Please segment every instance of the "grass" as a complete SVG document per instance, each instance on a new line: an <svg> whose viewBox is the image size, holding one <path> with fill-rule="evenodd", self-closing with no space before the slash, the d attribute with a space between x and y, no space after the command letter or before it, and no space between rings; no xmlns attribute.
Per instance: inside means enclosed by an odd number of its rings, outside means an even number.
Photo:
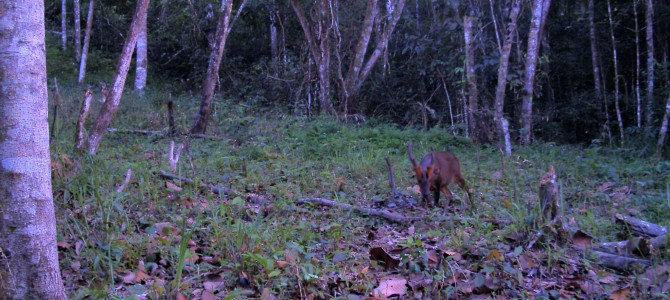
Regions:
<svg viewBox="0 0 670 300"><path fill-rule="evenodd" d="M561 277L574 257L570 250L547 242L543 252L522 250L526 239L511 239L516 232L527 232L527 217L537 202L538 182L550 163L556 166L566 216L599 241L615 241L618 230L611 219L616 212L631 214L666 226L670 225L670 162L658 157L640 157L633 151L622 152L596 146L585 147L544 143L516 149L513 157L502 159L496 147L475 144L440 129L425 131L374 122L356 126L323 118L259 115L245 103L216 99L208 133L226 138L222 141L177 138L177 142L188 143L176 173L193 179L267 197L272 203L252 203L242 195L221 196L187 185L171 189L157 174L168 167L166 156L169 141L163 137L108 133L95 157L72 151L73 129L81 96L77 88L60 87L63 98L51 147L53 166L53 186L58 217L59 240L68 244L61 248L61 266L71 298L130 298L142 295L158 300L175 294L194 295L205 290L220 297L260 297L264 291L283 299L369 295L390 272L369 257L368 250L381 245L402 255L400 273L427 279L424 287L411 293L437 298L469 295L457 283L467 281L478 287L481 280L491 280L492 294L525 297L522 260L534 260L546 273L542 280ZM416 156L448 146L459 157L466 180L474 192L479 211L475 216L461 209L460 213L475 219L449 221L440 208L430 209L409 205L419 196L407 189L415 184L406 155L406 142L413 142ZM177 95L148 90L143 98L127 92L111 126L123 129L166 130L166 101L175 101L178 129L187 131L197 108L197 97L189 94ZM308 196L322 197L361 206L378 206L390 194L384 157L389 157L395 169L397 186L406 202L388 208L407 215L427 215L427 221L402 225L341 210L294 204L296 199ZM115 192L127 169L132 169L132 180L122 193ZM480 220L487 216L513 221L503 228ZM554 295L559 288L546 288L538 295ZM433 260L442 251L454 252L443 259ZM606 292L624 285L620 282L604 288ZM463 199L465 193L456 187L451 189ZM99 107L94 104L90 125ZM147 272L142 279L138 271Z"/></svg>

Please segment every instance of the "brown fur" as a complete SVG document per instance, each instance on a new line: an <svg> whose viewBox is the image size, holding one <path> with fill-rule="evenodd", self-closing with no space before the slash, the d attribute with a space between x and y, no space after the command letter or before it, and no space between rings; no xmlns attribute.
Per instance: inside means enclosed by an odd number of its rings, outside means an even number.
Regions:
<svg viewBox="0 0 670 300"><path fill-rule="evenodd" d="M431 190L434 195L434 205L437 206L439 201L440 191L444 194L447 200L445 210L450 204L452 193L447 186L453 182L463 189L467 194L472 207L471 208L475 207L471 194L462 175L459 162L456 156L452 153L448 151L440 152L436 152L432 151L421 159L420 164L417 164L411 151L411 143L408 146L408 156L413 166L422 195L424 201L429 201Z"/></svg>

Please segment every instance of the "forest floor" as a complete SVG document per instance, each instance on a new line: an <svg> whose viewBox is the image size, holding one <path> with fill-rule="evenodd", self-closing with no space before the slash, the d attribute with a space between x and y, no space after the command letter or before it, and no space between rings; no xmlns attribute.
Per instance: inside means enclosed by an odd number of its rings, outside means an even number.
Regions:
<svg viewBox="0 0 670 300"><path fill-rule="evenodd" d="M62 91L64 101L57 115L51 151L61 270L70 298L209 299L258 298L263 299L416 299L599 298L628 299L666 298L670 287L670 266L666 240L651 252L617 250L622 257L636 255L640 262L620 269L607 268L592 248L602 242L625 241L635 236L631 229L614 221L617 213L670 227L670 161L643 149L616 149L598 145L578 146L541 142L514 150L512 157L503 157L494 146L474 144L443 129L423 131L370 122L357 126L319 118L289 117L276 112L260 113L242 103L216 102L208 134L221 139L190 138L181 134L171 139L185 145L175 170L171 172L168 155L171 138L158 134L108 133L95 157L73 151L73 127L81 97L75 89ZM469 210L464 191L452 185L456 198L448 208L423 206L405 149L408 142L413 143L416 157L447 146L460 160L464 176L472 190L477 210ZM549 232L535 239L541 227L533 226L532 217L538 213L538 188L550 164L555 167L564 222L581 233L565 239ZM112 126L121 130L167 130L165 97L152 95L141 98L130 95L123 100ZM395 213L416 220L395 221L342 208L298 202L310 197ZM177 130L187 132L198 101L196 96L175 96ZM390 190L387 156L395 172L396 196ZM161 177L162 171L193 180L189 182ZM123 184L127 171L132 170L127 184Z"/></svg>

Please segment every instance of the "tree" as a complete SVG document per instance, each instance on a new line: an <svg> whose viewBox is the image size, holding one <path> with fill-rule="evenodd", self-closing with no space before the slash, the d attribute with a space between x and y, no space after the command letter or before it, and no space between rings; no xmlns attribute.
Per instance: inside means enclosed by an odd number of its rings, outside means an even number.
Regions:
<svg viewBox="0 0 670 300"><path fill-rule="evenodd" d="M49 138L47 117L48 109L46 75L45 31L44 20L44 2L39 0L8 0L0 2L0 47L3 53L0 57L0 142L0 216L0 299L66 299L60 274L56 244L56 228L50 172Z"/></svg>
<svg viewBox="0 0 670 300"><path fill-rule="evenodd" d="M511 7L509 15L509 22L507 26L499 61L497 84L495 98L495 105L494 119L497 126L501 144L505 145L505 152L509 157L511 154L511 148L510 135L507 126L508 122L504 117L503 113L506 85L507 87L507 80L509 59L513 41L516 33L517 22L521 4L521 0L515 0L511 3Z"/></svg>
<svg viewBox="0 0 670 300"><path fill-rule="evenodd" d="M531 143L532 123L532 110L534 90L535 75L537 67L542 30L544 25L550 4L551 0L533 0L531 23L528 38L527 55L525 65L525 72L523 97L521 117L522 121L521 136L521 143L527 145Z"/></svg>
<svg viewBox="0 0 670 300"><path fill-rule="evenodd" d="M91 131L88 138L87 149L92 156L96 152L119 105L134 48L141 30L140 26L144 20L150 0L138 0L136 6L135 12L130 27L129 32L124 43L123 47L116 69L112 85L106 97L107 101L103 104Z"/></svg>
<svg viewBox="0 0 670 300"><path fill-rule="evenodd" d="M363 83L367 78L379 58L386 50L390 38L401 16L406 0L387 1L386 6L387 8L388 20L382 30L378 29L376 33L376 43L370 55L366 58L375 23L379 23L379 5L377 0L368 0L367 6L359 38L353 54L346 77L341 81L343 100L345 107L357 98ZM347 109L343 113L348 114Z"/></svg>
<svg viewBox="0 0 670 300"><path fill-rule="evenodd" d="M623 147L624 144L624 131L621 111L620 106L620 86L619 82L620 78L619 74L618 65L616 40L614 34L611 5L609 0L607 0L608 16L609 23L610 27L610 34L612 46L613 58L614 73L615 95L615 107L620 135L620 142Z"/></svg>
<svg viewBox="0 0 670 300"><path fill-rule="evenodd" d="M74 8L74 37L75 53L76 61L79 62L81 57L81 23L80 0L73 0Z"/></svg>
<svg viewBox="0 0 670 300"><path fill-rule="evenodd" d="M479 94L476 75L475 72L473 40L474 40L473 25L473 17L469 15L465 15L463 23L464 35L465 45L464 43L465 61L465 72L466 76L468 100L466 106L466 117L468 127L468 131L471 137L476 141L478 134L477 130L478 118L478 104Z"/></svg>
<svg viewBox="0 0 670 300"><path fill-rule="evenodd" d="M191 130L192 133L204 134L206 132L207 124L210 113L210 108L215 89L224 48L229 31L233 0L223 0L219 12L218 22L214 41L211 45L208 68L204 81L202 91L202 97L199 112L194 125Z"/></svg>
<svg viewBox="0 0 670 300"><path fill-rule="evenodd" d="M658 146L662 147L664 143L668 128L668 123L670 116L670 97L669 95L666 101L665 111L659 135Z"/></svg>
<svg viewBox="0 0 670 300"><path fill-rule="evenodd" d="M646 33L647 55L647 84L645 120L646 126L652 126L653 117L654 84L654 66L655 62L654 57L653 25L653 0L647 0L645 19L646 23Z"/></svg>
<svg viewBox="0 0 670 300"><path fill-rule="evenodd" d="M78 84L82 86L85 76L86 70L86 66L88 55L93 20L94 12L95 0L90 0L88 10L86 27L85 32L84 43L82 49L82 54L81 58L78 79Z"/></svg>
<svg viewBox="0 0 670 300"><path fill-rule="evenodd" d="M136 45L137 50L136 55L136 76L135 80L134 85L135 90L142 92L146 85L147 75L147 24L146 20L147 16L145 14L144 21L140 26L141 30L140 31Z"/></svg>
<svg viewBox="0 0 670 300"><path fill-rule="evenodd" d="M291 5L297 17L303 31L309 49L317 69L319 85L319 100L321 113L327 113L331 115L337 115L330 98L330 61L331 57L330 42L330 35L332 31L331 21L331 15L329 12L330 0L318 0L314 1L316 6L316 15L313 26L311 26L298 0L291 0ZM312 27L318 30L313 33Z"/></svg>
<svg viewBox="0 0 670 300"><path fill-rule="evenodd" d="M67 19L66 21L67 9L66 0L62 0L61 3L61 35L62 49L65 50L67 46Z"/></svg>

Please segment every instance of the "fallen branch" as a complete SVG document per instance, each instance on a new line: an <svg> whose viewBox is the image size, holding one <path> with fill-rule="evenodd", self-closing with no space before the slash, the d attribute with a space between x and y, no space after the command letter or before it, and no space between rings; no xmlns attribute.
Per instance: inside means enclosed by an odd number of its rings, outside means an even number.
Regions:
<svg viewBox="0 0 670 300"><path fill-rule="evenodd" d="M628 227L632 232L647 236L655 237L659 236L666 235L668 231L667 227L662 226L629 216L625 216L621 214L616 214L615 217L616 223L624 225Z"/></svg>
<svg viewBox="0 0 670 300"><path fill-rule="evenodd" d="M405 223L424 219L424 217L407 217L400 215L384 210L375 209L369 208L365 208L354 206L349 204L336 202L328 199L308 197L309 198L302 198L297 201L298 204L311 203L327 206L340 208L354 211L362 214L369 215L378 216L397 223Z"/></svg>
<svg viewBox="0 0 670 300"><path fill-rule="evenodd" d="M124 180L119 186L117 186L116 192L119 193L123 192L123 191L128 183L129 183L131 178L132 170L129 168L126 172Z"/></svg>
<svg viewBox="0 0 670 300"><path fill-rule="evenodd" d="M208 189L214 193L222 196L225 195L234 195L238 194L238 191L229 188L221 187L216 186L202 182L200 182L199 185L204 188ZM161 170L159 175L164 178L171 179L191 184L194 184L194 180L184 177L169 173L165 171Z"/></svg>
<svg viewBox="0 0 670 300"><path fill-rule="evenodd" d="M590 252L597 255L597 262L603 266L619 270L625 271L629 271L634 269L638 267L646 267L651 265L651 262L648 260L619 255L598 251L592 251Z"/></svg>
<svg viewBox="0 0 670 300"><path fill-rule="evenodd" d="M113 133L131 134L154 135L165 136L169 135L169 132L164 130L128 130L113 128L108 128L108 132ZM181 134L184 136L194 138L200 138L220 141L225 139L221 137L202 134Z"/></svg>

